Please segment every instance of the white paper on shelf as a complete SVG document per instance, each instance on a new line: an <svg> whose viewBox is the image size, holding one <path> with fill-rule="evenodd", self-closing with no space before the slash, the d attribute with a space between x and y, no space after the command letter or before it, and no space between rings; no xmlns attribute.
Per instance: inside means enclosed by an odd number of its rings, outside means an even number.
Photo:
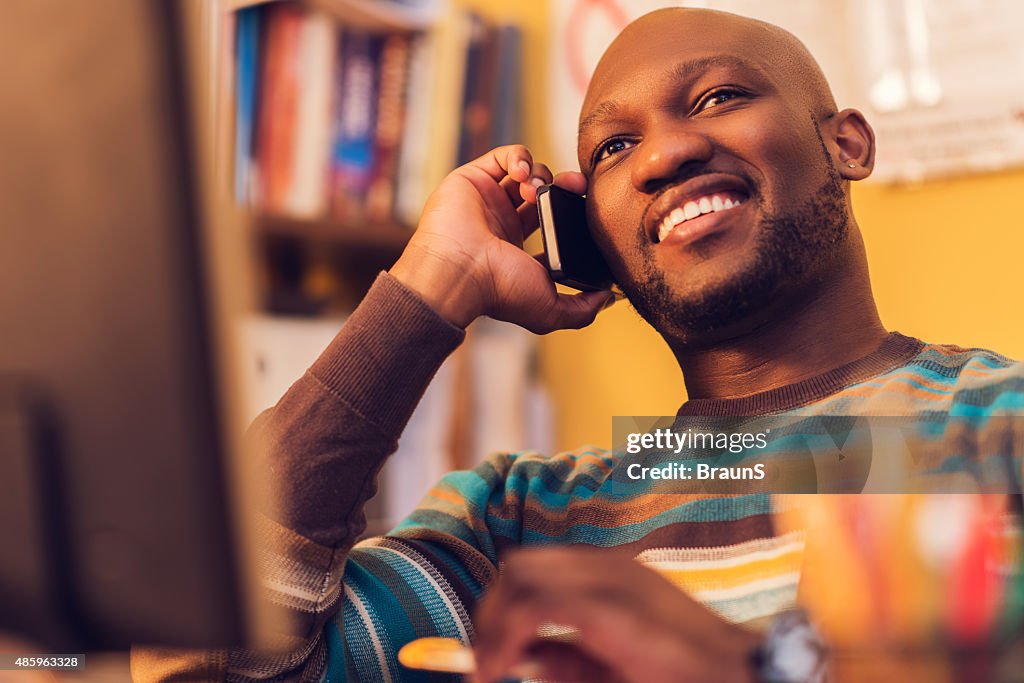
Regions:
<svg viewBox="0 0 1024 683"><path fill-rule="evenodd" d="M343 318L309 319L264 315L251 315L241 321L240 339L242 359L242 377L245 414L250 421L264 410L275 405L293 383L299 379L339 332L344 322Z"/></svg>

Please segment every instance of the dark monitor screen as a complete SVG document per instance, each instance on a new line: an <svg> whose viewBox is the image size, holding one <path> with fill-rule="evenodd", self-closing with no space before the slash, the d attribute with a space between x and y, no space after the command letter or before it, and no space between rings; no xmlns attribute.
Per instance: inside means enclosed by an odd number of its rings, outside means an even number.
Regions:
<svg viewBox="0 0 1024 683"><path fill-rule="evenodd" d="M188 131L178 4L112 0L83 2L6 2L0 12L0 259L0 629L47 644L120 649L133 642L202 646L240 642L244 620L229 511L216 383L211 372L212 357Z"/></svg>

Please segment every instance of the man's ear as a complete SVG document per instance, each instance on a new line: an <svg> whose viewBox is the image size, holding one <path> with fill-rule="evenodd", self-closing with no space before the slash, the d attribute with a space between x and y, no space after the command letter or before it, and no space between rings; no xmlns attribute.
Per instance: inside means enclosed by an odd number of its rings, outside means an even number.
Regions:
<svg viewBox="0 0 1024 683"><path fill-rule="evenodd" d="M833 152L834 162L842 178L849 180L861 180L868 177L873 169L875 153L875 139L874 132L862 113L856 109L848 108L837 113L831 118L834 147Z"/></svg>

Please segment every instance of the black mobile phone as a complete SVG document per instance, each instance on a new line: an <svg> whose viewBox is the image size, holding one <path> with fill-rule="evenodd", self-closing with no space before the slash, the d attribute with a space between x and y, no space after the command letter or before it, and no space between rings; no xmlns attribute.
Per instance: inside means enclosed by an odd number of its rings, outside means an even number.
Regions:
<svg viewBox="0 0 1024 683"><path fill-rule="evenodd" d="M544 185L537 190L537 203L544 248L545 265L554 281L582 291L595 291L610 289L614 281L608 266L592 237L586 219L584 197L554 185Z"/></svg>

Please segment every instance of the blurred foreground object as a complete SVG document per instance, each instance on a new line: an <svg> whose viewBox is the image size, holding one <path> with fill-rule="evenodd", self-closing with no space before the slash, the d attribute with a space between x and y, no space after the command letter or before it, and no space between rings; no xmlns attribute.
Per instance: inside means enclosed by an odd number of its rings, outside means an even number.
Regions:
<svg viewBox="0 0 1024 683"><path fill-rule="evenodd" d="M235 492L228 487L232 433L223 365L220 328L226 307L217 286L242 276L218 274L222 253L208 228L213 211L203 202L202 139L199 86L188 92L184 11L196 8L188 3L140 3L130 0L76 3L49 1L4 3L0 32L0 146L4 150L0 168L2 245L0 249L0 610L0 630L20 633L53 648L124 649L133 641L199 647L242 643L254 618L247 601L246 579L236 568L255 564L241 556L240 529L229 522Z"/></svg>

